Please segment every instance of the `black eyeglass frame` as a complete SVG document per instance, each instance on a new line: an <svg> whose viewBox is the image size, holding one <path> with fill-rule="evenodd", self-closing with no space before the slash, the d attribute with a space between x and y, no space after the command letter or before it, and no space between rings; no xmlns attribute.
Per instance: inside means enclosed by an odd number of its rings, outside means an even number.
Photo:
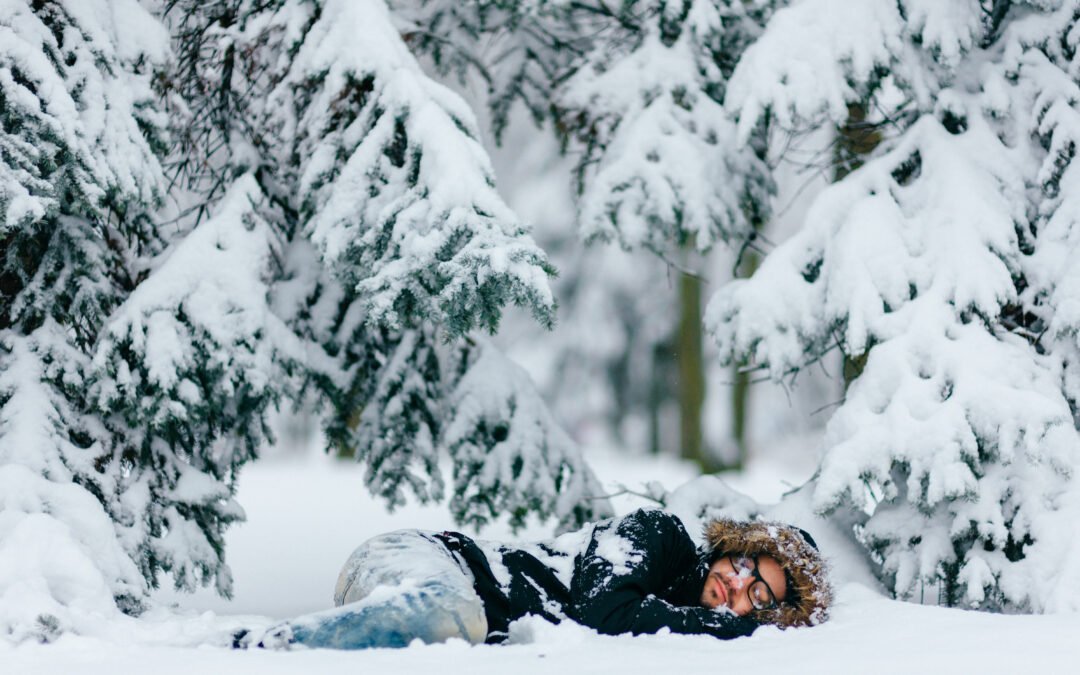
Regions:
<svg viewBox="0 0 1080 675"><path fill-rule="evenodd" d="M746 556L737 556L733 554L729 554L728 556L733 568L737 571L742 568L748 569L755 581L750 584L747 588L747 593L752 605L755 610L769 610L778 608L779 604L773 591L767 581L762 577L758 568L758 555ZM769 598L769 604L759 606L752 589L759 583L762 584ZM752 562L752 566L740 565L738 561L745 560Z"/></svg>

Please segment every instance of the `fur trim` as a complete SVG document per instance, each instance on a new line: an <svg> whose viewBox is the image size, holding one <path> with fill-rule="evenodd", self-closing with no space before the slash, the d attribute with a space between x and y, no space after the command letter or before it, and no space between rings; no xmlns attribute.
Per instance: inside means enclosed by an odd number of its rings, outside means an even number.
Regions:
<svg viewBox="0 0 1080 675"><path fill-rule="evenodd" d="M710 555L718 553L745 556L769 555L779 562L789 578L789 593L794 592L794 598L786 598L779 608L771 610L754 610L753 617L759 621L785 627L816 625L826 620L828 608L832 601L833 593L828 579L826 563L818 550L811 546L796 527L774 522L744 522L722 519L713 521L705 526L704 534Z"/></svg>

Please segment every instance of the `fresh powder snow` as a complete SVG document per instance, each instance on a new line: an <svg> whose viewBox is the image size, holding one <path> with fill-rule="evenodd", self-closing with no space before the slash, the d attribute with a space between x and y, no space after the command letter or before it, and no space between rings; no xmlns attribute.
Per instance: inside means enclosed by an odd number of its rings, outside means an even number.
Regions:
<svg viewBox="0 0 1080 675"><path fill-rule="evenodd" d="M50 644L0 642L5 672L34 674L143 672L318 673L391 672L505 673L596 672L656 673L670 671L711 672L720 667L736 672L791 673L872 672L901 675L948 670L1002 675L1034 668L1056 673L1080 656L1074 636L1080 625L1076 614L1000 615L887 600L871 576L845 570L865 570L856 550L818 523L804 522L830 560L839 593L829 621L817 627L788 630L761 628L752 637L729 641L685 635L605 636L570 622L555 625L530 617L514 623L507 645L470 646L461 641L395 650L380 649L361 652L232 650L225 646L235 629L268 627L280 619L330 608L336 574L354 547L368 536L404 527L453 528L445 508L410 505L388 515L374 499L357 490L363 467L328 458L315 447L306 455L267 459L244 472L237 497L247 507L248 521L229 530L230 561L236 577L234 601L221 600L208 590L192 595L163 590L155 598L173 609L156 609L138 620L118 616L84 625L82 635L67 634ZM670 487L680 485L695 473L692 467L667 460L634 459L608 451L589 457L606 486L654 480ZM765 462L762 469L731 477L731 488L761 486L763 495L783 480L803 480L802 474L783 474ZM532 522L519 541L549 539L550 529ZM492 541L512 538L505 524L497 524L479 533ZM621 514L647 503L625 496L615 502ZM791 515L767 506L773 518L790 521Z"/></svg>

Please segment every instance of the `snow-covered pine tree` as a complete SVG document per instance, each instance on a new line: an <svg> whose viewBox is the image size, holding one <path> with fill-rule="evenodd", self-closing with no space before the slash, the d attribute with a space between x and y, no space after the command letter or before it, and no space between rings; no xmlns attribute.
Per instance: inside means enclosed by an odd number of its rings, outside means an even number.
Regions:
<svg viewBox="0 0 1080 675"><path fill-rule="evenodd" d="M152 272L113 314L96 350L91 392L108 433L109 461L127 465L122 500L131 523L124 538L149 585L157 586L159 570L171 573L176 587L188 590L214 582L220 593L229 595L232 581L224 560L224 528L244 515L232 497L239 467L257 455L260 446L268 437L265 412L289 392L290 375L297 371L304 355L300 341L266 305L273 260L280 245L272 225L258 212L267 201L252 175L240 175L213 209L211 216L175 242L157 261Z"/></svg>
<svg viewBox="0 0 1080 675"><path fill-rule="evenodd" d="M645 0L629 2L445 2L441 0L394 0L408 19L409 38L431 55L436 65L450 72L476 71L487 85L493 128L501 134L513 102L522 101L538 123L550 119L565 148L578 157L575 170L580 232L589 241L616 241L626 250L646 250L678 268L688 268L687 260L722 240L740 248L767 219L772 183L760 149L735 143L735 127L721 109L727 80L736 61L778 2L771 0ZM682 422L681 446L686 454L707 466L711 460L701 451L700 411L704 394L700 341L700 279L679 274L677 311L666 331L655 331L657 354L677 352L677 363L656 364L650 377L676 366Z"/></svg>
<svg viewBox="0 0 1080 675"><path fill-rule="evenodd" d="M460 355L472 329L495 330L504 305L521 304L548 326L554 313L547 260L497 193L470 111L461 100L423 75L397 35L382 0L161 2L176 48L170 59L166 26L135 3L80 2L4 3L0 53L0 250L3 254L0 350L0 559L25 573L3 576L1 625L7 634L49 636L85 620L83 612L137 611L164 571L183 589L213 583L227 595L231 581L223 550L223 528L243 515L232 497L238 470L269 438L266 421L270 406L314 392L326 408L331 440L358 448L370 467L370 486L395 504L405 483L423 500L443 497L436 457L449 452L458 466L475 466L482 448L513 470L474 472L455 481L455 494L495 505L468 513L471 522L533 509L571 524L606 512L592 473L546 414L527 381L507 367L489 392L471 367L498 357ZM488 431L499 424L517 441L499 446Z"/></svg>
<svg viewBox="0 0 1080 675"><path fill-rule="evenodd" d="M822 462L813 484L815 508L851 525L886 584L898 596L980 608L1039 611L1080 606L1075 584L1061 584L1076 561L1068 559L1078 502L1074 478L1080 445L1075 426L1075 335L1068 265L1074 213L1063 189L1071 175L1076 122L1076 22L1080 6L1075 1L971 2L805 0L775 14L761 39L748 50L732 77L727 100L745 136L766 117L788 132L844 123L850 103L861 105L881 122L884 140L861 167L822 193L806 215L804 228L769 254L753 278L728 284L711 302L707 321L727 359L747 355L779 380L838 348L851 357L865 357L865 366L828 424Z"/></svg>
<svg viewBox="0 0 1080 675"><path fill-rule="evenodd" d="M643 0L612 5L604 2L491 2L446 3L440 0L394 0L409 20L408 35L419 47L430 52L437 66L461 74L472 65L488 84L495 128L505 127L507 112L515 99L522 100L539 121L551 116L554 130L581 151L576 170L581 226L586 239L616 240L627 249L643 247L669 260L684 245L705 252L720 240L745 240L765 217L772 188L768 168L754 149L735 143L735 127L721 109L727 81L735 62L777 3L770 0Z"/></svg>
<svg viewBox="0 0 1080 675"><path fill-rule="evenodd" d="M448 403L455 411L445 428L442 440L454 462L454 494L449 507L457 520L480 526L501 514L509 514L511 527L523 527L526 516L533 512L543 518L557 517L562 530L575 529L584 523L612 514L596 481L581 468L578 447L556 423L525 372L486 341L478 341L464 346L450 363L461 374Z"/></svg>
<svg viewBox="0 0 1080 675"><path fill-rule="evenodd" d="M1078 166L1074 161L1080 137L1080 55L1076 26L1080 16L1080 2L1064 2L1046 7L1052 11L1035 14L1013 26L1010 46L1013 69L1023 68L1027 96L1022 99L1030 116L1025 125L1029 135L1043 151L1037 154L1038 167L1034 183L1038 207L1034 219L1034 250L1023 268L1030 287L1023 293L1023 307L1032 314L1012 317L1017 330L1031 330L1038 345L1060 361L1062 391L1069 403L1075 425L1080 426L1080 287L1078 247L1080 240L1080 212L1077 208ZM1056 504L1057 511L1042 519L1031 539L1051 539L1061 550L1051 560L1063 562L1053 591L1042 590L1044 611L1074 611L1079 606L1080 570L1068 548L1068 537L1058 538L1076 522L1080 492L1075 487ZM1069 468L1075 472L1075 460Z"/></svg>
<svg viewBox="0 0 1080 675"><path fill-rule="evenodd" d="M626 3L601 26L602 39L592 44L582 63L566 76L556 95L557 127L583 150L577 169L581 227L587 239L616 240L627 249L644 248L672 261L684 246L707 252L717 241L744 241L765 217L772 188L768 169L750 146L736 146L734 125L721 109L729 69L757 25L746 3L708 0L658 1Z"/></svg>
<svg viewBox="0 0 1080 675"><path fill-rule="evenodd" d="M368 486L394 506L404 502L406 488L423 502L445 497L437 459L448 453L457 467L464 460L444 437L444 426L454 423L459 384L469 371L451 365L454 342L475 328L495 330L502 307L511 302L528 308L542 324L550 325L555 305L545 282L551 267L498 194L469 108L456 96L424 76L395 31L383 2L286 2L231 4L212 15L199 3L178 5L176 23L201 40L214 35L209 51L232 66L233 82L213 81L213 67L193 109L218 109L225 130L215 134L230 139L220 171L251 171L268 201L281 243L276 280L269 294L272 308L304 343L304 371L299 384L327 405L328 437L335 448L351 450L368 466ZM573 471L563 488L576 499L599 490L575 448L565 458L534 438L515 449L549 472ZM456 484L455 495L470 489L513 510L534 508L568 521L579 515L555 492L524 505L505 484L476 478ZM528 382L515 379L504 395L528 397ZM207 50L203 42L177 48L182 54ZM584 512L603 513L603 504L594 504ZM498 514L471 518L479 524ZM200 128L193 137L216 135ZM230 109L248 111L242 121ZM559 433L553 426L539 435Z"/></svg>
<svg viewBox="0 0 1080 675"><path fill-rule="evenodd" d="M296 56L268 98L267 134L286 143L277 158L278 168L289 173L276 179L296 182L298 218L332 270L362 301L366 322L396 328L426 319L443 325L452 338L477 327L495 330L502 306L511 302L529 309L544 326L553 321L554 301L545 283L549 270L543 256L495 190L489 162L480 143L473 114L459 97L425 77L395 31L382 2L324 2L307 31L286 47ZM362 25L369 27L372 39L358 42L350 31Z"/></svg>
<svg viewBox="0 0 1080 675"><path fill-rule="evenodd" d="M661 260L645 250L629 252L615 246L582 246L569 176L573 158L561 155L557 139L517 120L492 156L508 199L521 216L535 225L535 236L561 273L551 284L560 304L558 328L549 333L536 332L527 319L514 317L496 339L513 355L526 355L532 364L543 364L529 372L564 427L589 444L628 448L661 448L662 414L669 410L671 385L655 367L670 335L675 308L672 303L669 271Z"/></svg>
<svg viewBox="0 0 1080 675"><path fill-rule="evenodd" d="M464 83L470 74L476 74L486 87L491 129L496 140L502 143L515 103L522 103L538 126L551 116L555 89L560 81L587 52L594 36L596 12L601 9L596 3L568 3L558 0L389 0L407 42L415 51L428 55L435 69L444 76L455 76Z"/></svg>
<svg viewBox="0 0 1080 675"><path fill-rule="evenodd" d="M139 529L141 514L130 508L127 478L139 458L110 456L111 436L88 399L92 353L107 318L146 274L145 256L161 248L151 217L165 190L159 156L164 144L163 123L150 84L167 58L168 36L157 21L133 0L26 2L14 0L0 4L0 288L0 548L0 632L19 638L32 634L46 640L81 614L113 608L138 609L146 585L126 546L130 533Z"/></svg>
<svg viewBox="0 0 1080 675"><path fill-rule="evenodd" d="M679 412L678 446L682 455L709 471L719 466L704 444L702 417L706 391L701 322L701 279L692 271L698 258L721 240L740 250L767 221L772 180L757 146L736 144L734 125L723 112L722 103L730 69L775 3L704 0L657 1L624 3L599 31L605 38L593 44L582 62L557 90L557 128L582 150L576 173L579 198L579 225L586 240L616 241L627 250L644 249L682 270L677 276L674 320L669 350L675 357L656 371L673 370L672 381Z"/></svg>
<svg viewBox="0 0 1080 675"><path fill-rule="evenodd" d="M295 181L288 187L306 238L314 244L332 282L303 294L306 306L321 305L324 290L338 297L334 320L317 327L307 318L300 321L316 340L339 358L333 378L320 371L314 379L334 408L329 434L336 445L353 449L368 466L368 486L393 504L401 503L404 484L422 501L444 498L437 460L447 454L454 463L454 515L479 525L503 512L554 515L570 526L606 512L606 505L588 498L600 492L594 478L543 407L530 382L510 367L484 371L486 380L470 375L472 365L494 359L459 359L441 342L465 339L475 327L494 332L505 304L524 306L544 326L553 321L554 302L545 280L551 266L498 194L473 115L459 97L425 77L397 35L381 2L359 3L325 2L310 29L288 50L296 55L268 98L267 137L276 137L275 181ZM470 448L484 448L529 471L513 470L513 480L531 482L533 490L518 492L513 481L463 468L477 461ZM467 494L497 506L482 512L455 507ZM459 406L462 395L478 396L484 385L492 391L478 399L486 408ZM353 35L360 24L382 37L357 44ZM514 444L490 437L491 427L505 426ZM315 315L302 307L294 316ZM541 495L539 487L558 488Z"/></svg>

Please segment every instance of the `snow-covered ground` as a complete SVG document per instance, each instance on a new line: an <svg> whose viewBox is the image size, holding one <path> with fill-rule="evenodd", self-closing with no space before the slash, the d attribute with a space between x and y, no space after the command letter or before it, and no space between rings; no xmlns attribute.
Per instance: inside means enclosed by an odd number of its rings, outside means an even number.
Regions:
<svg viewBox="0 0 1080 675"><path fill-rule="evenodd" d="M608 673L716 672L733 673L1009 673L1030 669L1049 673L1070 672L1080 660L1080 615L1002 616L889 601L863 583L838 578L839 596L830 622L816 628L786 631L765 627L749 638L724 643L708 637L670 635L605 637L569 622L555 627L536 619L514 624L509 645L472 647L462 643L360 652L301 650L288 652L236 651L206 644L223 644L235 627L265 625L278 618L328 607L337 570L354 546L372 534L401 527L452 528L444 508L409 506L389 515L363 491L361 468L316 454L264 460L247 468L240 482L239 499L248 511L248 522L231 529L228 540L230 562L236 579L234 600L226 601L206 592L188 596L162 590L157 598L174 609L154 611L142 619L105 622L91 635L65 635L51 645L25 644L15 647L0 639L0 672L7 673L335 673ZM674 488L695 475L691 468L674 462L603 454L590 458L600 477L614 492L619 482L633 488L648 479ZM776 499L789 483L805 478L808 464L764 460L728 482L763 502ZM528 539L548 536L549 528L535 523L518 536ZM627 495L615 501L621 513L645 502ZM506 527L494 526L480 533L486 538L511 538Z"/></svg>

